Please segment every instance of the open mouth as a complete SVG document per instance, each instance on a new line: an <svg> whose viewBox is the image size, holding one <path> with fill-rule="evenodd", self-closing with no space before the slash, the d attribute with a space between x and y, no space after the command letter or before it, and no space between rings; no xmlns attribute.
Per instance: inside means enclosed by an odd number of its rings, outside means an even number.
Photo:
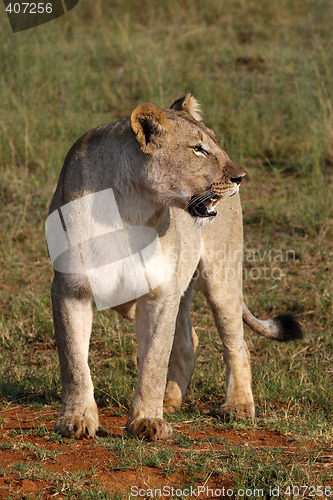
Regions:
<svg viewBox="0 0 333 500"><path fill-rule="evenodd" d="M188 204L187 208L189 213L194 217L199 217L203 218L208 217L215 217L217 214L216 205L220 197L215 194L209 194L205 193L201 194L192 196Z"/></svg>

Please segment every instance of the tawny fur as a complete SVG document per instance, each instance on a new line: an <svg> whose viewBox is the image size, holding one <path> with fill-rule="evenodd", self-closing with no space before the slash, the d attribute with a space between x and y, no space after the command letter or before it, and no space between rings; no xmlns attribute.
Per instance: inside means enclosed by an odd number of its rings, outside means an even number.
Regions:
<svg viewBox="0 0 333 500"><path fill-rule="evenodd" d="M221 415L254 416L254 405L251 386L251 371L249 354L243 335L242 253L243 237L241 208L236 179L245 174L218 144L214 133L198 121L201 117L199 104L190 94L174 103L170 110L162 110L152 104L142 104L135 108L128 118L90 131L75 143L67 155L51 205L50 214L78 198L112 188L123 226L150 226L157 231L163 255L165 275L163 282L156 288L138 299L115 307L123 315L136 320L140 365L133 403L128 416L127 428L130 433L153 439L163 439L171 435L171 426L163 420L163 403L168 410L180 407L191 379L198 340L191 323L190 314L192 291L197 280L211 307L219 334L223 342L227 383L225 400L219 411ZM55 424L54 430L66 436L94 436L98 428L98 413L87 360L92 321L92 292L86 275L55 272L52 288L53 315L61 370L63 403L61 415ZM213 184L221 197L216 218L210 220L193 217L187 210L192 197L210 190ZM87 227L78 228L81 232L97 230L99 222L97 212L95 220L92 214ZM261 325L245 310L245 315L259 333L267 330L267 325ZM107 281L102 291L107 295Z"/></svg>

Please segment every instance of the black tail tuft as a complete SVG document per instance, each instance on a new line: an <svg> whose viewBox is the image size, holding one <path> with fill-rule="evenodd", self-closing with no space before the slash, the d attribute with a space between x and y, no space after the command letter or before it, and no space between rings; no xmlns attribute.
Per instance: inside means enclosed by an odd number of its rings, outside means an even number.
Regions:
<svg viewBox="0 0 333 500"><path fill-rule="evenodd" d="M288 342L294 340L303 338L303 334L301 326L296 320L294 316L287 314L276 316L273 320L275 324L278 329L278 337L276 340L283 342Z"/></svg>

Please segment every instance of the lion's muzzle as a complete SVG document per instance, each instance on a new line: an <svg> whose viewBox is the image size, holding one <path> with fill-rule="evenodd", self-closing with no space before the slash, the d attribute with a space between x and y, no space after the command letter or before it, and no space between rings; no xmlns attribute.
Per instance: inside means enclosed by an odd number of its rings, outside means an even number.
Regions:
<svg viewBox="0 0 333 500"><path fill-rule="evenodd" d="M195 217L202 217L200 218L209 217L214 217L217 215L216 206L217 203L220 198L218 195L213 193L209 189L209 191L202 194L192 196L188 204L188 210L191 215Z"/></svg>

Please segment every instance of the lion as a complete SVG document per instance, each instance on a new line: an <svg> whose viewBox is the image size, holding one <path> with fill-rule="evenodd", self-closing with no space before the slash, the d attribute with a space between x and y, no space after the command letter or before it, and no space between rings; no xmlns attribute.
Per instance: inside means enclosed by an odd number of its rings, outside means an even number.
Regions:
<svg viewBox="0 0 333 500"><path fill-rule="evenodd" d="M196 284L200 287L212 310L218 332L223 344L226 369L226 397L218 412L221 417L254 417L255 411L251 385L251 369L249 352L244 338L243 320L258 334L280 341L302 338L301 326L292 316L286 315L263 321L256 319L244 304L242 288L242 263L243 231L239 187L246 172L219 146L214 132L202 123L200 105L190 93L167 109L162 109L151 103L138 104L127 118L89 131L73 145L66 157L50 208L50 216L62 211L61 223L67 238L64 207L108 189L112 191L123 229L132 227L151 228L157 233L163 261L164 276L159 284L137 297L113 307L125 317L135 320L139 354L139 372L132 405L129 410L126 430L132 435L154 440L169 438L173 432L171 426L163 417L163 412L175 411L182 405L192 377L198 340L190 318L192 292ZM98 411L88 364L88 353L92 324L92 286L85 272L79 272L68 256L67 272L55 268L51 292L55 333L60 365L62 388L62 410L53 430L69 438L94 437L99 427ZM102 208L97 209L93 202L89 209L89 217L83 212L80 233L99 227ZM126 272L117 284L120 293L126 285ZM104 285L106 292L115 280L111 277ZM103 242L105 253L112 249ZM73 218L71 228L78 224Z"/></svg>

